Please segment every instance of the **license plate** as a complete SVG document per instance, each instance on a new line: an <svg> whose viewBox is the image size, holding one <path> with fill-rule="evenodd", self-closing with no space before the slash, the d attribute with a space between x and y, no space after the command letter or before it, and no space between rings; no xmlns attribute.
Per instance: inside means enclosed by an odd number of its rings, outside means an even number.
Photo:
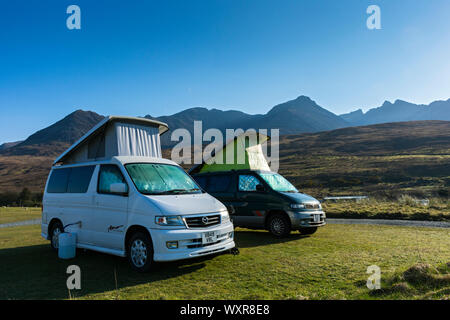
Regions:
<svg viewBox="0 0 450 320"><path fill-rule="evenodd" d="M320 215L314 215L314 222L317 222L315 223L320 222Z"/></svg>
<svg viewBox="0 0 450 320"><path fill-rule="evenodd" d="M202 234L202 244L208 244L213 243L217 241L217 232L215 231L210 231Z"/></svg>

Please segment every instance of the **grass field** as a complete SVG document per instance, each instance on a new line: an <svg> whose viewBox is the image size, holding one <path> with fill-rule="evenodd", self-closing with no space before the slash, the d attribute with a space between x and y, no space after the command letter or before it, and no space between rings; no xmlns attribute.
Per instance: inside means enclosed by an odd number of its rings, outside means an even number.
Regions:
<svg viewBox="0 0 450 320"><path fill-rule="evenodd" d="M356 202L354 201L324 202L323 206L328 218L337 218L388 219L411 220L436 221L450 221L450 201L437 198L430 199L430 204L425 206L414 201L414 197L404 196L399 199L393 201L370 198L371 199Z"/></svg>
<svg viewBox="0 0 450 320"><path fill-rule="evenodd" d="M41 208L30 208L10 207L4 208L0 206L0 224L15 222L37 219L41 217Z"/></svg>
<svg viewBox="0 0 450 320"><path fill-rule="evenodd" d="M68 261L59 260L49 247L48 242L40 238L40 226L17 227L0 230L0 299L66 299L70 296L66 286L66 269L68 265L75 264L80 266L82 275L82 289L71 291L72 297L83 299L442 299L450 297L450 232L446 229L352 225L327 225L312 236L302 236L296 232L286 239L275 239L267 232L236 229L236 241L241 253L237 256L225 254L207 258L159 264L151 274L139 274L131 271L125 259L93 252L78 251L76 259ZM382 290L370 291L366 288L367 267L376 264L382 269Z"/></svg>

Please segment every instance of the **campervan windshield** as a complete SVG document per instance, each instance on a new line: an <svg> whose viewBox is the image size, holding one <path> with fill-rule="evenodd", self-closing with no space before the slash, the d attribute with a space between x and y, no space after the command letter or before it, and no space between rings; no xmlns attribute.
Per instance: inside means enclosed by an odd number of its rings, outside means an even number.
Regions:
<svg viewBox="0 0 450 320"><path fill-rule="evenodd" d="M260 173L261 178L263 178L270 186L273 190L280 192L293 192L297 193L298 191L291 183L282 176L276 173Z"/></svg>
<svg viewBox="0 0 450 320"><path fill-rule="evenodd" d="M183 170L182 168L172 165L164 164L138 163L136 164L129 164L125 166L136 187L142 194L151 195L159 195L187 193L202 193L201 189L198 186Z"/></svg>

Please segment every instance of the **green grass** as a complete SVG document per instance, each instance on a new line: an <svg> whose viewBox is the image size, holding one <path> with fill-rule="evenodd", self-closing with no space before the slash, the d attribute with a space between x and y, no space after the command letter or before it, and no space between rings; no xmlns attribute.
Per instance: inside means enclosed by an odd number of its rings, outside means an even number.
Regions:
<svg viewBox="0 0 450 320"><path fill-rule="evenodd" d="M324 210L329 218L358 218L381 219L419 220L434 221L450 221L450 201L436 198L430 199L430 204L426 206L416 203L412 197L404 196L399 199L394 201L376 199L372 198L356 202L352 201L327 202L323 203Z"/></svg>
<svg viewBox="0 0 450 320"><path fill-rule="evenodd" d="M66 267L75 263L81 267L83 289L71 291L72 297L83 299L420 299L425 298L440 299L449 297L450 283L443 281L425 281L422 285L415 283L411 290L398 290L406 280L401 278L405 271L418 263L428 264L442 273L439 277L446 277L447 270L442 269L450 260L450 234L448 229L353 225L328 225L309 237L294 233L286 239L274 239L268 232L236 229L236 241L241 253L237 256L226 254L198 259L159 264L151 274L140 274L133 272L125 259L93 252L78 251L75 259L67 261L59 260L49 247L48 242L41 238L39 226L7 228L0 231L0 299L67 299L69 295L66 285ZM375 293L366 289L367 267L374 264L379 265L382 273L382 290Z"/></svg>
<svg viewBox="0 0 450 320"><path fill-rule="evenodd" d="M0 207L0 224L15 222L30 220L35 219L39 219L41 216L41 208L30 208L8 207Z"/></svg>

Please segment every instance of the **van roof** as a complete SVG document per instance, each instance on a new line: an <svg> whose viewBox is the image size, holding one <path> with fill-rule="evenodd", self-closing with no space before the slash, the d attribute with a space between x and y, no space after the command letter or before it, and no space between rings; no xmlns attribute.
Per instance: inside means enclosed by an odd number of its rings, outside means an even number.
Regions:
<svg viewBox="0 0 450 320"><path fill-rule="evenodd" d="M239 174L252 173L269 173L274 174L274 172L266 170L256 169L230 169L232 170L214 171L209 172L205 172L189 173L193 176L196 176L223 175L235 173Z"/></svg>
<svg viewBox="0 0 450 320"><path fill-rule="evenodd" d="M120 164L124 165L134 163L147 163L164 164L180 166L175 162L168 159L156 157L150 157L128 156L116 156L109 159L93 161L89 161L81 163L77 163L62 165L54 166L54 168L61 168L81 166L85 166L101 164Z"/></svg>
<svg viewBox="0 0 450 320"><path fill-rule="evenodd" d="M139 135L138 129L131 128L130 130L136 130L128 136L123 137L120 141L114 131L108 130L112 127L122 124L126 126L138 126L146 128L155 128L154 136L163 134L169 130L168 125L159 121L143 118L119 116L107 116L84 135L64 152L54 161L53 165L59 164L78 163L82 162L84 163L99 160L104 160L116 156L124 155L117 152L117 143L125 144L125 148L130 146L126 145L131 143L133 148L142 143L154 144L148 148L152 151L152 154L161 155L160 149L159 136L157 139L151 138L151 133L143 137ZM86 155L88 147L97 152L92 156ZM106 142L106 148L111 149L105 151L105 140Z"/></svg>

